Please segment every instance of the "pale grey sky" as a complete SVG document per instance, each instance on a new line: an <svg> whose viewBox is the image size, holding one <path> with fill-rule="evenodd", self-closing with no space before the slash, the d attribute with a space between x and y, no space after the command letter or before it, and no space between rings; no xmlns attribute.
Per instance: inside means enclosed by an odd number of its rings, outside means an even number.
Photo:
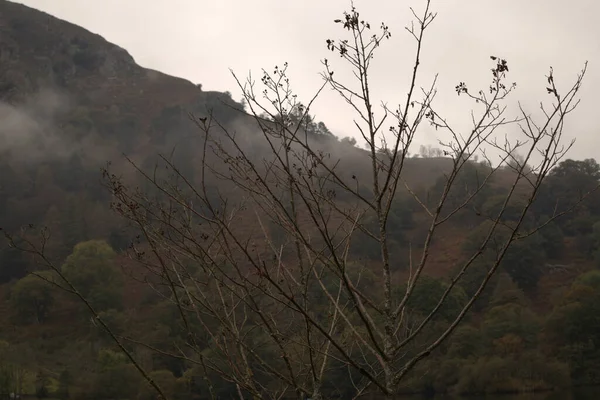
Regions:
<svg viewBox="0 0 600 400"><path fill-rule="evenodd" d="M228 68L245 77L250 69L258 78L260 70L289 62L292 81L299 95L307 100L320 84L321 59L339 60L325 49L325 38L338 38L339 26L332 23L350 4L350 0L210 0L21 0L20 2L81 26L128 50L140 65L203 84L204 89L231 91L236 99L241 98ZM439 100L449 116L468 116L470 105L455 99L454 86L460 81L484 83L488 81L491 54L508 59L510 70L509 80L518 82L518 89L511 97L535 108L538 100L550 100L545 92L545 75L550 65L554 67L556 80L564 86L570 85L585 61L589 61L588 74L581 93L582 103L578 111L570 116L569 135L578 139L570 156L574 158L600 157L600 132L594 90L600 86L600 0L507 0L500 2L489 0L433 0L433 9L439 13L425 40L425 49L420 83L425 86L439 72ZM413 48L404 27L410 20L409 4L421 10L424 0L354 0L363 16L376 27L384 20L394 36L382 47L374 64L373 88L379 99L396 105L406 93ZM326 93L315 105L313 112L339 136L357 136L348 108L331 93ZM436 143L435 132L424 132L420 142Z"/></svg>

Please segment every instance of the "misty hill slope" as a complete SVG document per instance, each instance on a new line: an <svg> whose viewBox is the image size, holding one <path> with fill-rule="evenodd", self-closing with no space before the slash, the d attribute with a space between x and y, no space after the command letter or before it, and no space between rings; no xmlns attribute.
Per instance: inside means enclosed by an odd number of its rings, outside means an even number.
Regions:
<svg viewBox="0 0 600 400"><path fill-rule="evenodd" d="M24 223L64 224L65 219L78 220L69 224L74 232L69 240L63 238L67 250L77 241L77 235L104 237L111 234L111 222L100 228L91 219L113 220L101 210L107 204L106 191L98 185L100 167L110 160L119 168L123 152L145 167L151 167L156 153L168 153L176 147L176 159L187 166L187 173L193 175L195 151L192 142L198 131L188 117L190 112L200 116L211 110L220 121L227 124L239 120L242 115L233 109L243 107L226 93L205 92L191 82L139 66L125 50L82 28L31 8L4 0L0 1L0 165L6 171L0 179L0 219L4 228L13 229ZM406 165L419 173L406 175L409 183L427 187L450 166L450 159L433 160L409 160ZM368 162L365 151L338 143L334 137L328 150L336 157L344 158L342 167L357 175ZM95 225L88 229L77 228L82 225Z"/></svg>
<svg viewBox="0 0 600 400"><path fill-rule="evenodd" d="M170 153L173 148L185 174L193 179L198 170L194 140L199 130L188 118L189 113L203 116L209 109L223 123L245 131L241 133L245 140L252 142L248 119L234 109L243 107L226 93L206 92L191 82L138 66L127 51L82 28L31 8L4 0L0 0L0 156L0 226L11 231L26 223L45 224L54 232L53 241L58 259L70 253L77 242L97 238L106 238L115 249L122 249L128 239L123 232L122 223L110 209L108 191L100 185L100 167L110 160L118 172L124 163L122 153L126 154L145 168L152 168L157 152ZM411 158L406 160L404 180L416 191L429 190L442 175L451 168L452 161L447 158ZM452 226L435 244L431 257L433 275L444 275L460 257L460 247L470 227ZM367 152L339 141L332 136L319 143L336 159L340 159L340 170L359 177L368 175L370 161ZM28 263L6 249L0 250L0 265L11 265L0 269L0 282L20 276ZM420 237L422 228L417 224L413 236ZM412 211L419 222L418 207ZM495 190L502 189L502 184L495 184Z"/></svg>
<svg viewBox="0 0 600 400"><path fill-rule="evenodd" d="M73 214L73 207L66 204L78 203L81 209L70 217L75 228L85 216L91 221L92 208L100 209L99 204L107 198L99 186L99 167L109 160L120 161L124 152L140 162L158 152L168 150L196 131L187 117L188 112L204 112L212 107L221 118L227 119L231 110L223 104L238 106L227 94L203 91L191 82L140 67L125 50L82 28L20 4L0 0L0 143L0 166L3 170L0 179L0 222L5 229L13 229L25 222L64 224L66 211ZM88 232L84 236L106 235L102 228L97 232ZM82 232L74 233L67 246L71 246Z"/></svg>
<svg viewBox="0 0 600 400"><path fill-rule="evenodd" d="M89 133L97 134L120 150L133 151L132 141L136 143L136 151L144 144L143 137L152 136L158 137L164 134L155 122L166 109L183 105L201 107L207 103L215 103L226 96L216 92L203 93L197 86L186 80L169 76L137 65L127 51L82 28L25 6L2 0L0 4L0 99L9 104L20 106L28 104L41 93L46 93L46 98L39 100L45 108L50 108L57 125L44 127L66 135L73 124L76 131L68 140L77 140Z"/></svg>
<svg viewBox="0 0 600 400"><path fill-rule="evenodd" d="M160 110L165 105L188 102L198 96L199 90L190 82L145 69L137 65L127 51L82 28L25 6L2 0L0 4L0 57L3 83L0 98L11 103L26 101L28 96L49 88L75 96L74 101L85 104L92 104L97 110L121 103L129 103L126 112L156 112L156 106Z"/></svg>

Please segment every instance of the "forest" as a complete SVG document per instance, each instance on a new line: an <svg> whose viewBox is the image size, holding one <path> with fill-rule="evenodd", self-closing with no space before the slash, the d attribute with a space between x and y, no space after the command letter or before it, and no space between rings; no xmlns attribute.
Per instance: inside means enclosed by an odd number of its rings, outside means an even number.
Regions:
<svg viewBox="0 0 600 400"><path fill-rule="evenodd" d="M355 138L338 136L310 114L310 102L302 103L294 96L285 63L263 73L260 96L252 84L234 75L244 97L237 102L229 92L203 91L202 86L138 66L126 51L81 28L16 3L0 0L0 229L0 399L24 395L58 399L150 399L281 398L344 399L379 393L389 398L401 394L487 394L547 391L600 384L600 165L593 159L570 159L562 133L566 116L574 109L585 68L567 93L560 95L551 71L547 78L552 110L538 124L528 113L506 122L502 106L515 87L507 82L508 62L492 55L490 90L472 91L461 81L455 94L484 107L479 120L463 139L437 111L432 88L420 97L413 81L402 110L384 109L375 117L367 83L372 55L391 35L385 23L376 34L354 8L335 21L355 41L327 39L327 48L354 69L364 92L358 94L333 77L333 62L325 60L324 83L356 108L359 131L366 143L362 148ZM451 137L437 147L417 146L413 140L426 123ZM514 126L524 130L527 141L501 144L494 139L496 130ZM436 16L427 8L410 32L420 50L421 36ZM485 148L499 153L500 163L486 155ZM417 49L414 75L421 61Z"/></svg>
<svg viewBox="0 0 600 400"><path fill-rule="evenodd" d="M576 385L600 384L599 354L596 348L600 328L597 311L600 280L600 211L597 199L591 198L576 211L558 219L550 226L513 247L502 263L501 269L476 304L474 311L445 344L414 370L403 389L408 392L439 393L488 393L545 390ZM33 275L23 275L31 266L28 256L6 247L2 253L2 367L2 391L66 398L92 397L105 399L122 397L154 398L152 390L145 386L138 373L76 298ZM119 335L136 339L129 347L172 398L203 397L206 393L205 381L197 379L196 366L136 345L137 341L168 351L174 350L186 335L173 302L131 275L134 270L123 266L132 261L123 256L125 241L116 234L102 234L90 217L90 227L83 226L84 219L63 222L55 232L61 238L56 252L63 251L64 238L72 237L73 249L61 262L61 270ZM594 160L565 160L549 177L544 189L564 200L576 202L581 191L597 185L600 167ZM475 289L478 274L485 273L486 259L482 258L455 290L425 335L432 335L457 313ZM409 304L410 318L416 322L432 310L448 283L442 277L428 276L421 279ZM392 238L400 249L410 237L419 238L418 206L407 201L393 210L396 223ZM458 217L451 228L462 233L456 257L475 245L485 222ZM336 370L331 368L328 392L345 398L354 388L335 378ZM497 207L499 187L491 187L476 199L482 210ZM357 263L368 263L373 251L367 241L352 254ZM536 203L531 224L555 207L541 200ZM236 388L226 381L212 388L222 397L234 396ZM360 282L367 289L378 278L371 273ZM475 166L462 179L475 179L475 169L485 167ZM46 213L59 216L67 210L55 209ZM83 210L94 205L79 202ZM40 271L50 278L52 271ZM396 273L407 267L395 266ZM261 348L266 354L275 349ZM398 297L403 287L396 287Z"/></svg>

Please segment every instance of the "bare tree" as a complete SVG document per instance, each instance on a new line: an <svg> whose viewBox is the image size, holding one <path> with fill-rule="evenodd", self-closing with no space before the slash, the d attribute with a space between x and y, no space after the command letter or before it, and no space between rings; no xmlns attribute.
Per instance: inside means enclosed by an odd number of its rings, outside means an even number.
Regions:
<svg viewBox="0 0 600 400"><path fill-rule="evenodd" d="M476 108L472 113L472 126L463 133L439 114L435 105L435 79L426 88L417 85L425 33L437 15L430 10L430 1L424 1L424 10L414 13L414 24L407 28L416 45L408 93L395 109L375 104L370 84L372 57L392 34L386 25L374 30L353 8L337 21L346 35L341 40L327 40L327 47L349 68L356 80L343 83L334 72L334 62L324 59L323 86L306 107L297 99L287 75L287 65L263 72L260 82L235 78L243 93L247 111L235 124L244 134L210 116L193 117L201 133L199 178L196 182L181 174L173 160L163 156L162 161L168 172L146 171L130 162L149 190L136 189L107 168L104 178L113 195L113 208L138 228L141 239L132 245L131 255L142 267L133 272L177 308L187 335L169 349L157 348L132 338L112 336L118 344L125 341L186 361L205 378L211 395L215 376L235 385L240 397L322 399L335 381L351 382L355 398L370 392L393 397L412 368L438 348L458 326L494 274L511 244L541 227L525 230L523 222L546 176L572 145L563 141L564 118L576 107L585 67L567 93L558 94L551 71L547 78L552 104L544 109L544 120L536 121L522 107L518 116L508 117L505 104L515 85L505 83L508 68L506 60L494 57L490 87L473 93L464 82L456 86L457 94L472 99ZM480 245L448 279L447 289L427 315L415 316L408 306L416 285L427 272L432 243L441 229L476 196L517 150L524 156L515 166L501 211L491 217ZM332 88L354 111L356 128L367 145L367 151L358 149L350 162L309 126L309 109L324 88ZM424 123L436 126L451 166L442 189L433 203L417 195L406 179L409 150ZM441 330L429 328L461 278L488 247L499 229L509 229L476 292ZM397 198L411 197L427 217L425 240L402 255L394 251L389 219ZM458 204L447 201L460 176L477 152L487 161L485 174ZM515 193L526 193L519 219L508 224L501 217ZM356 238L366 238L377 243L376 260L360 264L352 251L365 245ZM497 140L509 129L518 129L527 139L522 141ZM404 286L394 280L394 272L400 264L406 268ZM532 174L523 173L527 164L534 165Z"/></svg>

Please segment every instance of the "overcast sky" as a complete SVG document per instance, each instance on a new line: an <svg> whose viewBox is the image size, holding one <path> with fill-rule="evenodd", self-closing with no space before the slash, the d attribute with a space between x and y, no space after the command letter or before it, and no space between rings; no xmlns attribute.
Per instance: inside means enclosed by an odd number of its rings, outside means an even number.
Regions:
<svg viewBox="0 0 600 400"><path fill-rule="evenodd" d="M340 37L339 26L332 23L349 5L349 0L101 0L21 0L20 2L81 26L128 50L140 65L201 83L206 90L231 91L236 99L241 98L229 69L243 76L252 70L257 77L262 69L288 62L293 85L301 98L308 99L320 85L321 60L326 56L339 65L339 58L326 51L324 39ZM588 73L581 93L582 103L578 111L570 116L569 135L578 139L571 158L600 158L599 118L594 90L600 87L600 0L505 0L501 2L489 0L433 0L433 9L438 15L426 37L420 84L425 85L439 72L439 101L449 117L468 116L470 104L457 100L453 90L458 81L483 83L488 80L491 54L506 58L510 68L509 81L517 81L518 87L512 98L534 108L540 100L550 100L545 91L545 75L550 65L554 67L556 80L565 87L572 83L585 61L589 61ZM413 45L404 29L411 19L409 4L421 11L424 0L355 0L362 16L377 27L385 20L394 36L381 49L374 63L373 89L379 99L396 105L406 95ZM343 102L328 92L316 104L313 110L318 120L322 120L339 136L357 136L350 112ZM425 130L419 142L436 143L435 131Z"/></svg>

